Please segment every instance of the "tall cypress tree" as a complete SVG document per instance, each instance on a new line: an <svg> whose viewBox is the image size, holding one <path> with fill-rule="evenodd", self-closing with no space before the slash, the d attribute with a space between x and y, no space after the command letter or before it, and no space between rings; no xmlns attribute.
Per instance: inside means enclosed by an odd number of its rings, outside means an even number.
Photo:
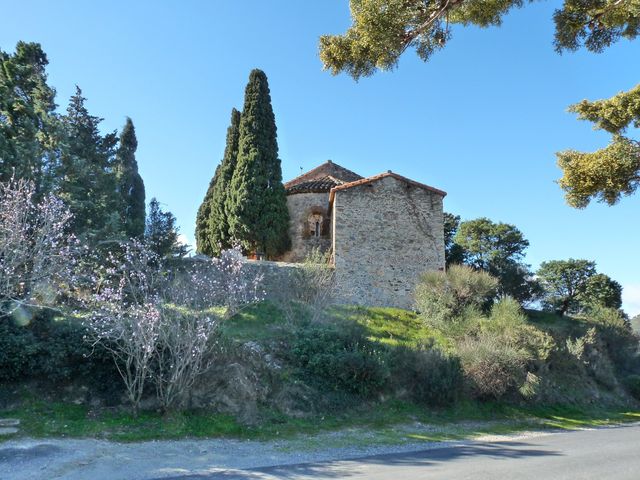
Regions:
<svg viewBox="0 0 640 480"><path fill-rule="evenodd" d="M135 156L137 145L137 140L133 123L131 119L127 117L126 123L121 133L116 157L115 168L117 188L120 198L120 215L127 237L143 237L145 228L145 190L144 183L138 171L138 166Z"/></svg>
<svg viewBox="0 0 640 480"><path fill-rule="evenodd" d="M239 140L239 133L241 113L233 107L231 115L231 122L227 132L226 146L223 160L221 164L217 182L215 183L211 200L211 207L209 223L209 232L212 246L215 253L219 253L220 247L225 248L229 248L233 246L233 237L230 232L227 209L226 205L230 187L237 163Z"/></svg>
<svg viewBox="0 0 640 480"><path fill-rule="evenodd" d="M197 213L195 229L196 249L196 253L212 256L214 255L213 245L211 244L209 224L210 225L211 204L214 187L218 180L221 165L218 165L208 187L203 200L199 208Z"/></svg>
<svg viewBox="0 0 640 480"><path fill-rule="evenodd" d="M231 123L227 130L226 145L223 160L216 170L197 215L196 224L196 232L197 252L212 256L219 255L221 248L231 248L233 241L229 229L229 224L227 218L226 204L228 192L237 161L239 133L239 128L241 113L233 107L231 115Z"/></svg>
<svg viewBox="0 0 640 480"><path fill-rule="evenodd" d="M237 164L230 185L226 206L230 234L241 243L246 251L265 254L270 259L287 250L290 245L288 233L289 218L284 187L282 183L281 161L278 157L277 132L266 74L260 70L256 69L250 73L249 81L246 87L244 106L240 122L238 155Z"/></svg>

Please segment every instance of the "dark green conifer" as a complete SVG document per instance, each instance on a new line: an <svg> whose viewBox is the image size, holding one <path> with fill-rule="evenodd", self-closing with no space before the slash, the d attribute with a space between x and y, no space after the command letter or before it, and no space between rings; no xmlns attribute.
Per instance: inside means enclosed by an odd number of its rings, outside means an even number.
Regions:
<svg viewBox="0 0 640 480"><path fill-rule="evenodd" d="M212 256L214 255L214 251L210 236L210 219L212 198L214 187L217 182L221 166L218 165L208 187L203 200L199 208L197 213L195 229L196 249L196 253Z"/></svg>
<svg viewBox="0 0 640 480"><path fill-rule="evenodd" d="M240 122L238 155L237 164L231 182L226 205L230 235L241 243L246 252L264 254L268 258L273 258L287 250L290 244L288 233L289 218L284 187L282 183L281 163L278 154L276 126L271 101L267 78L264 72L256 69L251 72L245 92L245 102Z"/></svg>
<svg viewBox="0 0 640 480"><path fill-rule="evenodd" d="M138 166L135 156L137 145L137 140L134 126L131 119L127 117L126 123L121 133L118 149L116 155L115 173L116 173L117 190L120 196L120 215L126 236L140 238L144 235L145 225L145 190L144 183L138 171Z"/></svg>
<svg viewBox="0 0 640 480"><path fill-rule="evenodd" d="M152 198L149 207L149 214L146 221L145 236L145 241L152 251L156 253L161 258L180 258L185 256L188 252L188 247L179 241L179 233L176 224L176 218L171 212L162 210L159 203L156 198Z"/></svg>
<svg viewBox="0 0 640 480"><path fill-rule="evenodd" d="M55 91L47 82L46 67L48 63L47 57L39 44L19 41L13 54L0 50L0 181L5 182L13 177L34 180L38 193L45 193L53 188L56 178L54 168L58 160L58 150L60 139L60 131L58 117L55 112Z"/></svg>
<svg viewBox="0 0 640 480"><path fill-rule="evenodd" d="M62 118L65 139L64 146L61 150L58 176L60 180L59 195L67 204L74 215L72 228L75 233L86 241L94 244L122 237L123 231L119 214L119 197L116 191L116 177L113 171L117 136L115 131L102 136L98 128L103 119L90 114L85 105L85 99L80 88L76 86L76 93L71 97L67 112Z"/></svg>
<svg viewBox="0 0 640 480"><path fill-rule="evenodd" d="M238 144L239 136L240 112L234 108L231 115L231 123L227 130L226 145L223 159L221 163L216 169L215 174L210 183L204 199L198 211L196 222L196 232L197 252L211 256L218 255L221 249L233 247L233 241L229 231L229 225L227 217L226 204L230 185L237 161Z"/></svg>

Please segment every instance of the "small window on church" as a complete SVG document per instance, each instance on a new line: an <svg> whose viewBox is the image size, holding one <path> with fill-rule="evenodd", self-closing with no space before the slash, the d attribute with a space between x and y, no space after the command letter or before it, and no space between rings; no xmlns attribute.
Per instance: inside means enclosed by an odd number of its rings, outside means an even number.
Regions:
<svg viewBox="0 0 640 480"><path fill-rule="evenodd" d="M308 218L307 229L309 237L314 238L319 238L322 236L323 224L323 220L324 220L322 215L317 213L313 213Z"/></svg>

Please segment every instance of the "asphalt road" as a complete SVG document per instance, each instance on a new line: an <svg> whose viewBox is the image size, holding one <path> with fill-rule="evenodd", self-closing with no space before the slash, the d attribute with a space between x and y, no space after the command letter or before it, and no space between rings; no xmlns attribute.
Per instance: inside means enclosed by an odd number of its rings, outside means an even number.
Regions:
<svg viewBox="0 0 640 480"><path fill-rule="evenodd" d="M528 480L595 479L601 480L618 479L640 480L640 425L635 424L619 427L544 435L517 441L502 441L494 443L473 443L406 454L390 454L350 460L242 470L230 470L204 475L190 475L170 478L174 480L195 480L318 479L425 480L453 479L458 480L471 479L475 480L490 479Z"/></svg>

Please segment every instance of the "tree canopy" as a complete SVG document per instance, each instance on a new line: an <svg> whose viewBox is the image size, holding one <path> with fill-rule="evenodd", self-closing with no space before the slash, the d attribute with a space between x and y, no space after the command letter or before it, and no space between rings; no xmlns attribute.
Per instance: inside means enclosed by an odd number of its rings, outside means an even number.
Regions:
<svg viewBox="0 0 640 480"><path fill-rule="evenodd" d="M462 257L464 263L476 269L486 271L498 279L499 283L498 293L502 295L508 295L523 303L530 300L536 295L536 285L529 270L529 266L523 262L525 251L529 244L520 230L513 225L500 222L496 223L487 218L481 218L460 223L454 238L452 246L457 245L458 255Z"/></svg>
<svg viewBox="0 0 640 480"><path fill-rule="evenodd" d="M462 247L455 242L455 236L460 225L460 216L445 212L444 213L444 230L445 252L445 258L447 267L453 264L460 264L464 262L464 251Z"/></svg>
<svg viewBox="0 0 640 480"><path fill-rule="evenodd" d="M113 170L117 139L115 131L102 136L99 127L102 119L90 114L85 105L86 100L80 88L76 86L76 91L70 100L66 115L61 119L64 130L65 147L61 151L60 163L56 175L60 182L59 195L69 207L73 214L72 227L74 232L90 244L120 236L123 229L119 219L120 201L116 192L116 180Z"/></svg>
<svg viewBox="0 0 640 480"><path fill-rule="evenodd" d="M55 111L55 90L47 84L46 68L48 60L46 55L38 43L17 42L14 55L0 50L0 181L6 182L13 177L34 181L38 193L50 187L52 169L56 163L60 136L60 126Z"/></svg>
<svg viewBox="0 0 640 480"><path fill-rule="evenodd" d="M522 7L526 2L522 0L452 0L445 2L437 0L349 0L352 24L344 34L334 35L324 35L320 37L320 56L325 68L336 74L344 72L355 78L372 75L378 70L387 70L395 68L401 55L408 49L414 49L420 58L426 61L437 51L445 47L452 35L451 25L499 26L505 14L514 8ZM561 8L554 12L555 31L554 46L559 53L567 50L572 51L584 46L589 51L600 52L621 38L634 39L640 31L640 9L637 0L565 0Z"/></svg>
<svg viewBox="0 0 640 480"><path fill-rule="evenodd" d="M619 309L622 304L622 288L620 284L604 274L597 273L595 262L582 259L571 259L567 260L555 260L542 263L536 274L544 292L542 300L545 307L554 309L562 315L569 313L577 313L595 306Z"/></svg>
<svg viewBox="0 0 640 480"><path fill-rule="evenodd" d="M282 180L281 163L278 157L277 132L267 78L263 71L256 69L251 72L245 91L245 99L239 127L238 152L237 163L230 184L229 193L226 203L230 235L241 243L245 251L263 254L270 258L277 256L289 248L290 240L288 235L289 215L286 203L286 196Z"/></svg>
<svg viewBox="0 0 640 480"><path fill-rule="evenodd" d="M640 84L628 91L620 93L608 99L593 101L584 100L571 106L569 110L578 114L579 119L594 122L594 128L604 130L612 134L612 138L608 146L591 153L587 153L571 150L558 153L558 164L563 171L563 176L558 182L565 192L567 201L572 207L585 208L593 198L613 206L624 195L632 195L640 184L640 142L623 135L629 126L640 127Z"/></svg>
<svg viewBox="0 0 640 480"><path fill-rule="evenodd" d="M152 198L149 204L149 213L146 222L144 240L154 254L161 258L171 257L176 258L184 257L188 252L188 247L179 241L178 230L176 226L176 218L171 212L163 211L160 204L156 198Z"/></svg>
<svg viewBox="0 0 640 480"><path fill-rule="evenodd" d="M125 125L120 135L118 148L116 154L115 167L117 190L120 196L120 216L127 238L143 238L145 227L145 189L143 180L138 171L138 166L135 155L138 144L134 126L132 121L128 116Z"/></svg>
<svg viewBox="0 0 640 480"><path fill-rule="evenodd" d="M450 0L445 2L433 0L349 0L352 24L344 34L321 36L319 42L321 59L325 68L336 74L344 72L356 79L374 74L378 70L389 70L396 67L401 56L407 49L414 49L422 60L427 61L437 51L445 47L452 35L451 25L474 25L484 27L501 24L503 16L512 9L525 5L524 0ZM581 118L594 122L596 127L612 133L613 137L609 146L591 153L569 150L557 153L558 163L564 174L559 183L566 195L567 202L573 207L584 208L594 199L613 205L624 195L629 195L636 191L640 182L640 143L622 135L629 124L640 126L640 85L609 99L592 102L585 100L569 108ZM555 25L554 47L557 52L574 51L582 47L592 52L601 52L621 38L635 39L640 32L640 5L637 0L564 0L562 7L556 10L553 17Z"/></svg>
<svg viewBox="0 0 640 480"><path fill-rule="evenodd" d="M64 113L56 112L55 89L49 85L46 70L48 59L40 45L36 43L18 42L14 53L0 52L0 181L6 182L12 178L33 181L36 199L43 198L48 194L55 194L67 204L73 215L67 229L92 247L131 236L140 236L144 233L145 210L144 184L139 174L135 156L137 144L133 123L128 119L122 133L101 131L102 119L89 112L82 90L77 86Z"/></svg>
<svg viewBox="0 0 640 480"><path fill-rule="evenodd" d="M231 114L231 121L227 131L226 146L222 162L216 169L202 203L198 211L196 222L196 233L197 251L210 256L219 255L221 250L233 247L233 240L229 227L227 203L231 181L237 164L240 120L241 114L234 107Z"/></svg>

